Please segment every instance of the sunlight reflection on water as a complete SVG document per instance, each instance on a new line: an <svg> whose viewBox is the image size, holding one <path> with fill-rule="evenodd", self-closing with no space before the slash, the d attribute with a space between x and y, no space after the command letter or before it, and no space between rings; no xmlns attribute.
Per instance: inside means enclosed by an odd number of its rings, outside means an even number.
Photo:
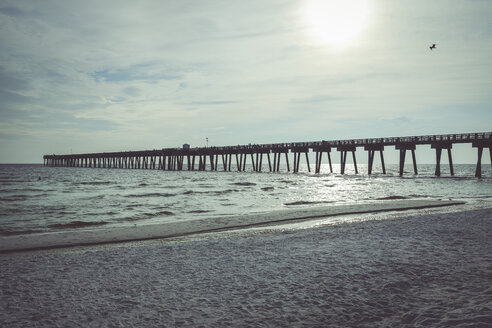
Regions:
<svg viewBox="0 0 492 328"><path fill-rule="evenodd" d="M134 170L111 169L65 168L44 167L40 165L0 165L0 205L1 235L18 233L99 225L130 226L196 218L216 217L313 206L325 206L333 204L345 204L392 199L465 199L469 202L488 202L492 196L491 169L484 166L483 179L474 178L474 165L455 165L456 177L446 176L446 171L441 178L434 177L434 165L420 165L418 177L408 173L399 178L396 165L388 165L388 175L382 175L376 166L373 176L367 176L365 165L359 165L359 174L355 175L349 165L346 175L330 174L328 165L323 165L321 174L307 173L307 165L301 166L301 173L206 172ZM339 172L339 166L334 164L334 172Z"/></svg>

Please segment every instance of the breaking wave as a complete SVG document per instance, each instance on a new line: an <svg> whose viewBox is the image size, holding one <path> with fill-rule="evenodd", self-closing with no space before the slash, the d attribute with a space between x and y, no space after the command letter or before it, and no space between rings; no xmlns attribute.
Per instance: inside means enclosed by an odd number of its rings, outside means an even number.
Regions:
<svg viewBox="0 0 492 328"><path fill-rule="evenodd" d="M321 204L335 203L334 202L334 201L297 201L293 202L285 203L283 204L287 206L306 205Z"/></svg>
<svg viewBox="0 0 492 328"><path fill-rule="evenodd" d="M73 222L65 223L61 223L48 225L48 228L56 229L79 228L89 227L106 225L109 222L101 221L96 222L80 221L71 221Z"/></svg>
<svg viewBox="0 0 492 328"><path fill-rule="evenodd" d="M251 182L234 182L236 183L231 183L232 185L243 186L254 186L258 184Z"/></svg>
<svg viewBox="0 0 492 328"><path fill-rule="evenodd" d="M391 196L376 198L376 200L402 200L407 199L409 198L405 196L393 195L395 196Z"/></svg>
<svg viewBox="0 0 492 328"><path fill-rule="evenodd" d="M86 181L82 182L75 182L72 184L77 185L107 185L114 184L114 182L108 181Z"/></svg>
<svg viewBox="0 0 492 328"><path fill-rule="evenodd" d="M131 198L150 197L171 197L176 196L176 194L168 193L146 193L142 194L133 194L127 195L124 197Z"/></svg>

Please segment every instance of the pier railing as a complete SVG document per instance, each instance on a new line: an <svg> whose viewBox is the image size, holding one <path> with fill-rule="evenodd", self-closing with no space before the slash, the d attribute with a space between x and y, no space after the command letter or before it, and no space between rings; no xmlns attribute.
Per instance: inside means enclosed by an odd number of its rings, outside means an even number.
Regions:
<svg viewBox="0 0 492 328"><path fill-rule="evenodd" d="M130 151L61 155L44 155L44 166L55 166L109 168L154 169L169 170L195 170L195 163L198 170L216 170L220 167L225 171L237 170L245 171L248 154L251 158L251 163L254 171L262 171L263 156L267 156L269 171L278 172L282 154L285 154L285 161L287 165L287 170L290 171L289 152L294 154L292 172L299 172L301 154L305 154L308 170L311 171L308 154L310 150L316 153L315 173L320 173L323 153L327 154L330 172L333 172L330 153L332 148L336 148L340 153L341 173L344 174L347 160L347 153L351 151L356 174L358 173L355 152L357 147L363 147L368 153L368 174L372 174L372 168L376 150L380 155L383 173L386 173L383 155L384 147L393 146L400 151L400 175L402 175L407 150L411 151L414 169L414 173L418 174L415 153L416 145L429 145L436 150L436 176L440 176L440 161L442 150L447 150L448 154L451 175L454 175L451 151L453 144L464 143L471 143L478 151L476 176L481 178L481 160L484 147L488 148L492 161L492 132L483 132L479 133L471 133L394 137L318 141L265 144L254 144L231 146L183 148L165 148L157 150ZM223 160L219 166L219 156ZM236 160L233 168L233 155ZM207 157L210 163L207 167ZM273 160L269 154L273 154ZM184 164L186 158L186 167Z"/></svg>

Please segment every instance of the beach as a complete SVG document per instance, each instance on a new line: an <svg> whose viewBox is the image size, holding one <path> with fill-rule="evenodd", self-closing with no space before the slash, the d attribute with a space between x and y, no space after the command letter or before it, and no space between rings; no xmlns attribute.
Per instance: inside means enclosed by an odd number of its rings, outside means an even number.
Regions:
<svg viewBox="0 0 492 328"><path fill-rule="evenodd" d="M303 228L246 229L148 241L0 254L0 326L9 327L262 327L488 327L492 321L492 208L459 212L441 211L413 213L372 214L363 220L337 224L319 224L319 220Z"/></svg>

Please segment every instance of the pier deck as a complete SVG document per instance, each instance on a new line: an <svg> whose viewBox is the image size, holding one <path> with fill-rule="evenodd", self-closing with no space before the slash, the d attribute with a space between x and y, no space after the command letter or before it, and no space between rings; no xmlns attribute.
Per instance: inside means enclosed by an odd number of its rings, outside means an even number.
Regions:
<svg viewBox="0 0 492 328"><path fill-rule="evenodd" d="M411 151L414 174L418 174L415 150L417 145L427 145L436 150L436 176L441 176L440 165L442 149L447 150L450 168L450 174L454 175L451 149L453 144L468 143L477 149L477 158L476 177L481 177L481 161L484 148L488 149L492 162L492 132L471 133L415 136L318 141L244 145L215 147L177 148L165 148L157 150L150 150L60 155L44 155L44 166L89 167L98 168L154 169L165 170L197 170L204 171L208 169L212 171L222 170L227 171L235 170L240 171L246 170L246 164L249 157L252 170L258 172L262 170L263 158L267 157L269 172L278 172L282 158L284 156L288 171L299 172L300 159L305 156L308 171L312 172L308 154L311 150L316 153L315 173L319 173L321 168L323 153L327 153L327 157L331 172L333 172L330 153L333 148L340 152L341 175L345 173L348 152L351 152L356 174L358 173L355 151L359 147L363 147L368 153L368 174L372 173L375 151L379 152L383 173L386 173L383 154L385 147L393 147L400 152L399 173L403 176L403 169L407 150ZM289 152L294 154L293 162L289 163Z"/></svg>

